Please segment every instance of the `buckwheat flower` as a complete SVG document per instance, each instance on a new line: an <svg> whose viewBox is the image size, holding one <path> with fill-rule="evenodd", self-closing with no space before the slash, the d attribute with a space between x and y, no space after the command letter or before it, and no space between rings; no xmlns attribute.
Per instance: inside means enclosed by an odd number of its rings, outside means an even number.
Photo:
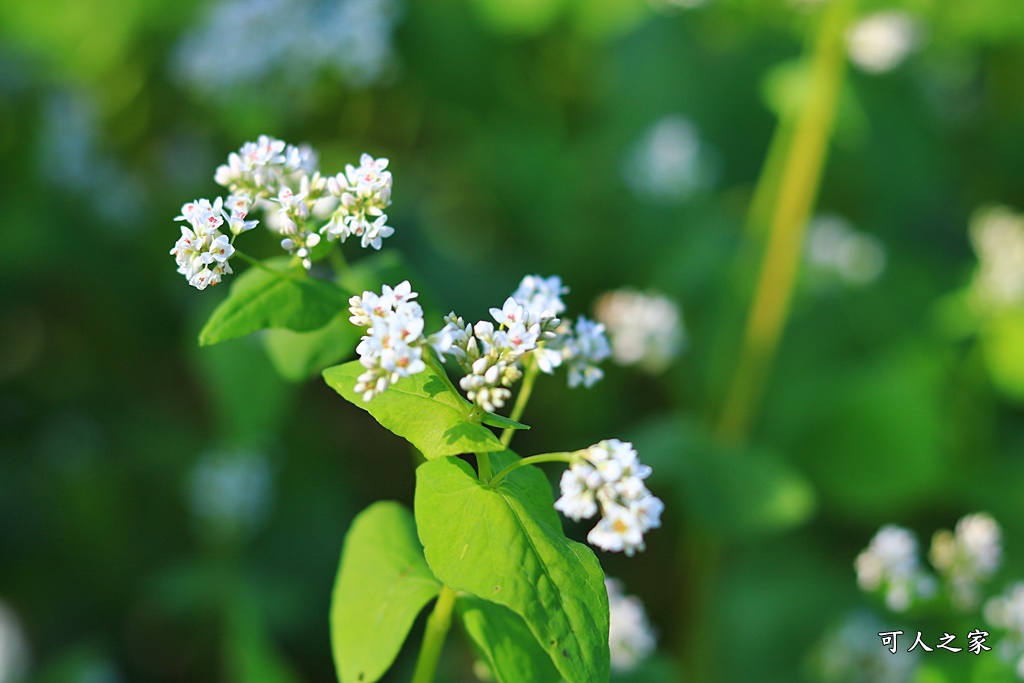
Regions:
<svg viewBox="0 0 1024 683"><path fill-rule="evenodd" d="M884 590L886 604L891 610L899 612L906 610L915 599L931 596L934 591L934 579L924 572L919 565L917 539L911 531L894 525L886 525L879 530L866 549L859 554L855 562L858 584L862 590L872 592L880 589Z"/></svg>
<svg viewBox="0 0 1024 683"><path fill-rule="evenodd" d="M1024 679L1024 582L1017 582L1009 587L1006 592L987 601L984 606L983 615L986 620L991 626L1008 631L1007 636L1000 643L1000 653L1006 660L1016 660L1016 671L1018 678Z"/></svg>
<svg viewBox="0 0 1024 683"><path fill-rule="evenodd" d="M545 317L545 313L552 317L557 316L566 310L565 305L560 296L569 292L568 287L563 286L559 276L544 278L538 275L527 275L523 279L511 297L528 312L537 318Z"/></svg>
<svg viewBox="0 0 1024 683"><path fill-rule="evenodd" d="M631 444L613 438L576 452L568 470L563 473L560 482L561 495L553 507L576 521L594 516L600 507L602 518L588 535L588 542L607 551L623 551L629 556L644 549L643 533L660 525L660 517L664 507L662 501L651 494L642 481L651 474L650 468L641 464Z"/></svg>
<svg viewBox="0 0 1024 683"><path fill-rule="evenodd" d="M404 377L422 372L426 366L423 360L423 348L428 342L423 336L423 312L419 304L413 300L418 296L407 280L393 288L384 284L380 295L369 291L350 299L350 319L354 324L368 328L356 349L360 362L366 370L358 377L354 390L363 395L364 401L368 401Z"/></svg>
<svg viewBox="0 0 1024 683"><path fill-rule="evenodd" d="M971 285L972 294L981 308L996 311L1015 306L1024 300L1024 216L1005 206L995 206L981 209L971 217L969 235L979 263Z"/></svg>
<svg viewBox="0 0 1024 683"><path fill-rule="evenodd" d="M682 315L678 306L666 297L653 293L643 293L630 289L620 289L603 294L595 304L596 317L604 325L610 339L613 361L625 366L636 365L647 372L656 373L664 371L684 346L684 333Z"/></svg>
<svg viewBox="0 0 1024 683"><path fill-rule="evenodd" d="M343 241L352 236L361 237L361 246L381 249L382 239L391 236L395 230L386 224L387 217L384 211L391 203L392 177L390 172L384 170L388 163L387 158L375 159L367 154L362 154L359 168L348 164L345 171L325 180L325 191L338 200L338 204L327 223L320 230L329 240L338 239Z"/></svg>
<svg viewBox="0 0 1024 683"><path fill-rule="evenodd" d="M610 615L609 628L609 640L612 668L619 672L625 672L635 668L637 664L654 652L656 645L656 638L641 601L636 597L623 594L621 582L611 578L605 578L605 584L608 594Z"/></svg>
<svg viewBox="0 0 1024 683"><path fill-rule="evenodd" d="M224 223L225 215L222 198L218 198L213 202L203 198L183 205L181 214L175 220L188 222L191 227L181 227L181 236L170 251L178 266L178 272L184 276L191 286L201 290L219 283L223 275L233 273L228 259L235 253L228 237L220 233L219 229Z"/></svg>
<svg viewBox="0 0 1024 683"><path fill-rule="evenodd" d="M588 389L605 376L597 364L611 356L611 349L603 324L592 321L583 316L579 316L573 329L572 335L567 337L562 345L562 357L568 368L568 382L570 387L574 388L582 384Z"/></svg>
<svg viewBox="0 0 1024 683"><path fill-rule="evenodd" d="M851 61L864 71L872 73L881 73L895 68L916 48L921 38L921 32L919 24L912 16L904 12L892 10L874 13L860 20L849 29L846 36L848 50Z"/></svg>
<svg viewBox="0 0 1024 683"><path fill-rule="evenodd" d="M940 575L950 582L953 604L964 611L976 607L980 599L979 583L987 580L995 573L1001 563L1001 534L999 526L991 516L985 513L977 513L966 516L959 520L953 533L947 530L937 531L933 537L929 555L929 559Z"/></svg>

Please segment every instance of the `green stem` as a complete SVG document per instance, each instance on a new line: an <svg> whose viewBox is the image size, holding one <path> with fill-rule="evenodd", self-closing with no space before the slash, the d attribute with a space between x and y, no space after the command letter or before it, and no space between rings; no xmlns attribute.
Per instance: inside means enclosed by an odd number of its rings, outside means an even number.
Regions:
<svg viewBox="0 0 1024 683"><path fill-rule="evenodd" d="M350 267L341 250L340 243L329 252L329 258L331 266L335 273L335 281L339 284L345 283L350 274Z"/></svg>
<svg viewBox="0 0 1024 683"><path fill-rule="evenodd" d="M746 438L787 319L804 240L806 226L822 175L829 140L834 124L845 63L844 31L852 11L853 0L835 0L824 7L812 57L807 99L794 117L792 130L783 121L775 133L787 143L784 160L780 165L776 157L767 166L759 184L776 185L770 212L761 186L755 193L759 205L752 210L751 220L756 222L767 216L768 237L759 278L746 324L739 360L723 405L717 428L718 436L725 442L738 442ZM772 156L778 154L779 146L773 142Z"/></svg>
<svg viewBox="0 0 1024 683"><path fill-rule="evenodd" d="M533 389L536 380L539 373L539 367L531 355L526 358L525 363L526 367L522 385L510 415L510 419L518 422L524 411ZM516 430L511 427L507 427L503 432L501 438L502 445L508 448Z"/></svg>
<svg viewBox="0 0 1024 683"><path fill-rule="evenodd" d="M492 480L492 471L488 453L476 453L476 457L478 468L478 474L481 482L488 483Z"/></svg>
<svg viewBox="0 0 1024 683"><path fill-rule="evenodd" d="M424 636L413 677L411 683L432 683L437 667L445 640L450 627L452 613L456 596L454 591L445 586L441 590L434 607L427 621Z"/></svg>
<svg viewBox="0 0 1024 683"><path fill-rule="evenodd" d="M558 452L531 456L513 462L500 471L490 479L488 484L491 488L495 488L509 473L521 467L549 462L561 462L572 463L574 453L568 452Z"/></svg>

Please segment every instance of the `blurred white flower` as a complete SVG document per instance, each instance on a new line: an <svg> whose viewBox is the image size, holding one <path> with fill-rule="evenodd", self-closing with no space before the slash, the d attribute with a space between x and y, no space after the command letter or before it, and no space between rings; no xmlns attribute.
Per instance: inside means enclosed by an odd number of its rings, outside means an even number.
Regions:
<svg viewBox="0 0 1024 683"><path fill-rule="evenodd" d="M893 525L886 525L881 528L873 538L868 547L857 556L855 563L858 584L862 590L873 592L880 589L884 592L886 604L893 611L904 611L917 599L932 596L935 588L934 578L921 569L918 557L918 542L913 533L907 529Z"/></svg>
<svg viewBox="0 0 1024 683"><path fill-rule="evenodd" d="M921 29L917 20L907 13L895 9L871 14L854 24L848 31L846 37L848 51L851 61L863 70L872 73L880 73L888 71L899 65L921 41Z"/></svg>
<svg viewBox="0 0 1024 683"><path fill-rule="evenodd" d="M175 65L178 78L200 94L228 100L235 88L264 85L269 75L277 76L272 81L298 91L304 88L320 73L329 70L356 87L378 82L394 62L392 35L398 12L397 0L341 0L333 3L322 0L222 0L210 9L205 18L183 37L176 50Z"/></svg>
<svg viewBox="0 0 1024 683"><path fill-rule="evenodd" d="M27 670L29 654L27 641L21 624L16 614L10 606L0 599L0 683L13 683L19 680Z"/></svg>
<svg viewBox="0 0 1024 683"><path fill-rule="evenodd" d="M217 450L203 453L189 475L187 493L191 511L204 532L220 538L235 539L247 538L257 531L268 515L272 495L273 481L271 466L264 453L242 450L230 451Z"/></svg>
<svg viewBox="0 0 1024 683"><path fill-rule="evenodd" d="M972 216L969 229L970 238L979 262L971 287L976 301L984 308L997 309L1015 306L1024 300L1024 217L1005 206L995 206L981 209Z"/></svg>
<svg viewBox="0 0 1024 683"><path fill-rule="evenodd" d="M907 633L900 637L897 650L894 654L881 644L878 633L892 630L892 625L883 622L870 613L857 612L847 617L838 627L829 630L816 648L812 658L812 667L815 674L814 680L826 683L910 683L920 661L920 647L909 653L906 649L913 644L914 633L909 634L910 640L904 643Z"/></svg>
<svg viewBox="0 0 1024 683"><path fill-rule="evenodd" d="M991 516L985 513L976 513L964 517L958 521L954 532L942 529L934 534L928 558L939 574L949 581L954 605L963 610L968 610L976 607L980 599L978 584L990 578L1000 566L1002 552L1000 527Z"/></svg>
<svg viewBox="0 0 1024 683"><path fill-rule="evenodd" d="M1016 660L1016 671L1018 678L1024 680L1024 582L1017 582L1004 593L987 601L984 607L983 614L989 625L1009 631L1008 637L1000 641L999 647L1000 653L1008 660Z"/></svg>
<svg viewBox="0 0 1024 683"><path fill-rule="evenodd" d="M611 656L611 665L614 670L624 672L632 669L656 649L656 636L649 622L642 603L636 596L623 595L621 581L606 577L605 583L608 594L610 614L609 633L609 641Z"/></svg>
<svg viewBox="0 0 1024 683"><path fill-rule="evenodd" d="M630 289L620 289L601 295L595 305L596 318L604 324L610 339L613 359L621 365L636 365L649 373L657 373L666 369L685 344L683 320L679 307L666 297L655 293L643 293Z"/></svg>
<svg viewBox="0 0 1024 683"><path fill-rule="evenodd" d="M813 217L808 227L806 246L806 259L810 267L819 274L832 276L851 286L863 286L875 281L884 271L886 263L886 253L883 245L876 237L854 230L847 220L830 214Z"/></svg>
<svg viewBox="0 0 1024 683"><path fill-rule="evenodd" d="M634 147L624 167L624 179L629 188L640 197L669 202L684 201L697 191L710 185L712 175L706 147L693 124L682 116L672 115L659 120L648 129Z"/></svg>
<svg viewBox="0 0 1024 683"><path fill-rule="evenodd" d="M570 334L566 334L560 344L563 360L568 369L568 384L573 389L581 384L590 389L594 384L602 379L604 375L598 364L611 357L611 348L602 323L592 321L583 316L579 316Z"/></svg>

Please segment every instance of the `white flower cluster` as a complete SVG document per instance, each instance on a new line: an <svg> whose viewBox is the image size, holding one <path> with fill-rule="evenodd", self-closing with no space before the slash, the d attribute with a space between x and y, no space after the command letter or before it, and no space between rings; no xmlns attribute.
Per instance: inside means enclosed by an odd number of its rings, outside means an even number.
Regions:
<svg viewBox="0 0 1024 683"><path fill-rule="evenodd" d="M635 668L638 663L654 652L656 645L656 636L649 622L642 602L635 596L624 595L620 581L606 577L605 584L608 595L610 613L609 640L612 668L622 673Z"/></svg>
<svg viewBox="0 0 1024 683"><path fill-rule="evenodd" d="M202 199L186 205L177 219L189 222L193 229L182 228L182 237L171 252L177 258L179 270L199 290L219 282L222 275L232 272L227 260L234 251L233 240L218 230L226 221L233 237L255 227L258 221L246 218L256 208L265 212L265 225L281 235L281 247L301 262L307 270L312 267L312 249L320 243L322 233L327 233L329 239L355 234L361 236L363 245L379 249L383 238L394 234L381 210L390 203L392 175L383 170L389 161L363 154L359 168L347 165L346 173L327 179L317 169L317 154L307 146L296 146L262 134L256 141L246 143L215 171L214 180L229 190L228 199L218 198L212 202ZM316 224L328 216L332 218L319 229ZM378 217L371 223L367 217Z"/></svg>
<svg viewBox="0 0 1024 683"><path fill-rule="evenodd" d="M851 27L846 35L848 53L851 61L864 71L871 73L882 73L897 67L917 47L921 40L921 29L918 21L905 12L894 10L876 12L863 18Z"/></svg>
<svg viewBox="0 0 1024 683"><path fill-rule="evenodd" d="M1024 681L1024 582L1018 582L1013 585L1003 594L987 601L984 608L984 617L990 625L998 628L1005 629L1009 632L1009 638L1004 640L1000 643L1007 658L1016 660L1016 675Z"/></svg>
<svg viewBox="0 0 1024 683"><path fill-rule="evenodd" d="M959 519L954 531L940 530L934 534L929 554L929 559L940 575L950 583L952 603L960 609L967 610L976 607L980 599L978 583L989 580L999 567L1002 556L1000 527L992 517L985 513L974 513Z"/></svg>
<svg viewBox="0 0 1024 683"><path fill-rule="evenodd" d="M878 279L885 270L886 262L886 252L882 242L872 235L856 230L845 218L830 214L823 214L812 219L808 226L806 242L806 259L814 275L833 280L837 279L846 285L855 287L868 285Z"/></svg>
<svg viewBox="0 0 1024 683"><path fill-rule="evenodd" d="M859 554L855 562L858 584L862 590L871 592L881 589L885 590L885 601L890 610L899 612L905 610L917 599L929 597L935 592L935 579L921 568L918 557L918 540L911 530L893 525L886 525L879 530L866 549Z"/></svg>
<svg viewBox="0 0 1024 683"><path fill-rule="evenodd" d="M218 451L205 452L199 459L189 475L187 494L191 511L202 532L226 539L248 538L257 531L268 516L273 495L274 478L271 464L264 453L244 451Z"/></svg>
<svg viewBox="0 0 1024 683"><path fill-rule="evenodd" d="M367 402L403 377L422 372L426 367L422 357L425 340L423 336L424 321L422 309L418 303L411 300L418 296L407 280L393 288L384 284L381 294L367 291L350 299L351 322L357 326L369 328L357 348L361 363L366 370L358 377L354 390L363 394L363 400Z"/></svg>
<svg viewBox="0 0 1024 683"><path fill-rule="evenodd" d="M217 0L203 4L200 20L192 24L174 50L172 67L177 78L206 100L229 102L256 88L276 100L303 100L317 79L327 73L331 83L345 82L355 86L364 86L384 79L395 62L392 34L403 4L397 0Z"/></svg>
<svg viewBox="0 0 1024 683"><path fill-rule="evenodd" d="M459 382L470 400L489 413L501 408L511 396L510 387L522 377L522 360L529 353L542 372L549 374L564 363L568 369L570 386L591 386L604 375L597 364L610 356L610 347L602 325L580 317L574 326L563 324L557 315L566 310L560 296L567 291L558 275L547 278L528 274L501 308L489 309L494 322L484 320L471 325L453 312L445 317L445 327L430 337L430 343L439 356L451 356L466 374Z"/></svg>
<svg viewBox="0 0 1024 683"><path fill-rule="evenodd" d="M873 613L862 611L857 611L850 614L840 623L828 629L809 658L809 669L814 675L813 680L822 683L910 683L918 679L914 676L921 661L921 647L908 652L905 643L901 640L899 649L894 653L879 645L879 638L877 634L891 629L891 623L886 623Z"/></svg>
<svg viewBox="0 0 1024 683"><path fill-rule="evenodd" d="M612 357L621 365L636 365L649 373L657 373L665 370L684 345L684 331L681 312L676 304L664 296L653 293L642 293L632 289L621 289L606 293L597 300L595 307L596 317L605 325L611 340Z"/></svg>
<svg viewBox="0 0 1024 683"><path fill-rule="evenodd" d="M996 310L1014 306L1024 301L1024 217L1004 205L981 209L972 217L969 230L970 239L980 262L971 286L974 297L981 307Z"/></svg>
<svg viewBox="0 0 1024 683"><path fill-rule="evenodd" d="M169 253L175 257L179 273L183 274L191 285L201 290L219 283L223 275L233 273L229 261L234 252L230 239L220 231L226 220L233 234L255 227L256 221L245 221L245 212L239 213L234 210L229 214L224 210L223 199L219 197L212 203L206 199L198 199L183 206L181 213L175 220L187 222L192 228L181 226L181 236Z"/></svg>
<svg viewBox="0 0 1024 683"><path fill-rule="evenodd" d="M386 225L387 217L383 210L391 204L392 176L387 170L388 158L375 159L367 154L362 154L359 168L347 164L345 171L327 180L327 186L331 195L339 199L339 204L328 223L321 230L330 240L339 238L343 241L352 234L361 238L362 246L380 250L383 238L389 237L394 232L393 228Z"/></svg>
<svg viewBox="0 0 1024 683"><path fill-rule="evenodd" d="M652 199L665 203L680 203L711 185L715 174L710 151L692 122L680 115L669 115L652 124L635 145L624 168L623 179L634 194L643 199Z"/></svg>
<svg viewBox="0 0 1024 683"><path fill-rule="evenodd" d="M588 535L588 542L608 552L624 551L628 557L645 548L643 533L660 525L660 516L664 508L663 502L651 494L643 482L651 473L651 468L640 463L637 453L630 443L611 438L577 452L569 469L563 473L560 483L561 496L553 506L568 517L576 521L595 516L600 505L602 517Z"/></svg>

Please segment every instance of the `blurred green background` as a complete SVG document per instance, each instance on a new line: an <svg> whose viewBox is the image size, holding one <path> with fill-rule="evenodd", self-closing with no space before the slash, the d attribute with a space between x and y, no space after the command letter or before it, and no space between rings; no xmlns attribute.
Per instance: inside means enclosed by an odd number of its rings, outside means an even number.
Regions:
<svg viewBox="0 0 1024 683"><path fill-rule="evenodd" d="M378 498L411 502L413 479L409 448L321 382L279 380L258 336L200 349L195 334L225 291L188 288L167 253L180 233L173 219L185 201L218 194L212 172L231 150L263 133L318 149L323 170L334 174L364 152L389 158L396 183L386 250L400 251L417 288L438 307L478 320L510 293L525 273L563 276L570 313L588 313L600 293L626 286L660 291L683 308L688 345L669 369L654 375L610 365L606 380L588 392L543 378L523 419L534 427L515 439L520 453L573 449L610 437L634 440L655 472L648 484L669 506L645 553L631 559L600 554L607 571L644 600L661 640L657 662L635 680L661 681L686 672L687 643L706 641L708 666L720 681L823 680L813 654L852 610L872 603L855 589L852 560L881 523L896 522L927 535L972 510L989 510L1006 531L1006 579L1024 576L1024 314L1019 297L985 298L978 253L1015 254L1013 245L975 250L969 228L987 205L1024 209L1024 6L1017 0L861 1L859 13L899 8L911 22L913 41L892 65L850 65L787 329L744 453L720 457L709 433L732 371L756 269L745 217L780 112L800 102L803 75L796 65L820 7L812 0L216 0L48 0L0 3L0 169L5 212L0 222L0 601L0 681L80 682L333 681L326 614L342 539L353 515ZM695 538L722 544L708 609L698 610L703 585L689 571ZM448 681L475 681L465 639L451 637L441 675ZM387 680L408 680L414 648L408 648ZM277 249L268 233L245 249L264 257ZM1011 296L1024 261L1002 266ZM3 652L19 652L20 665L3 670Z"/></svg>

